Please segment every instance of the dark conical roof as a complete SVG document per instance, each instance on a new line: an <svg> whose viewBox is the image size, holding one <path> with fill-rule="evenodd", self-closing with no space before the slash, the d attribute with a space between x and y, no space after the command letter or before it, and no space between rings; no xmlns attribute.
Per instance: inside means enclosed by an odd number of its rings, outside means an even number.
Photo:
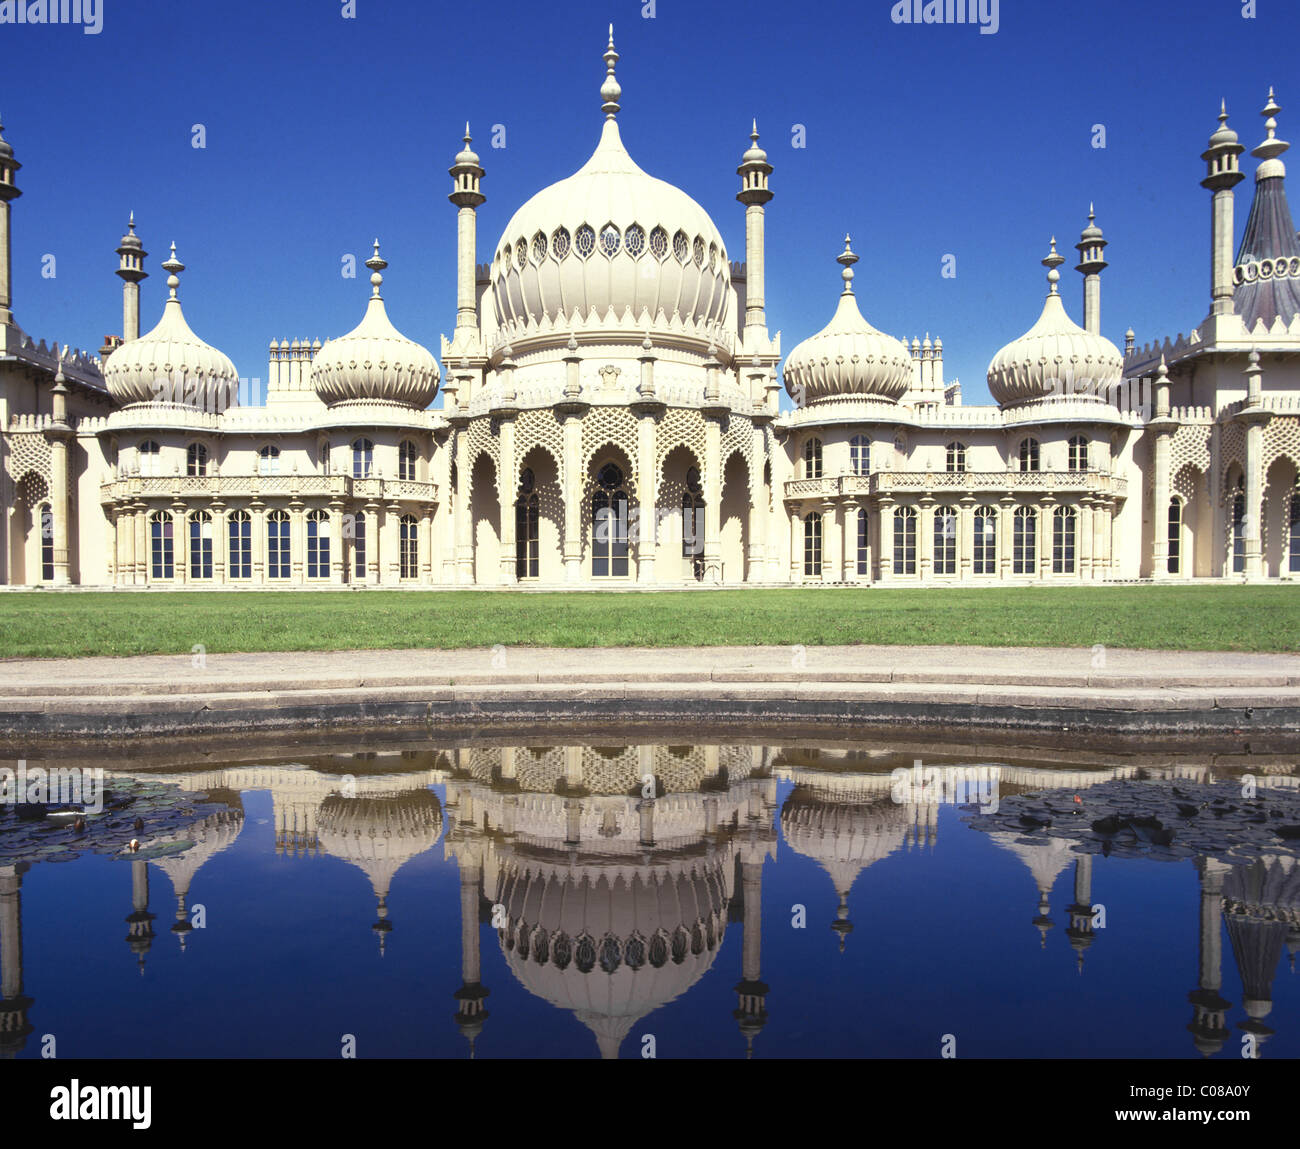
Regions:
<svg viewBox="0 0 1300 1149"><path fill-rule="evenodd" d="M1258 181L1242 241L1235 262L1238 267L1264 260L1300 258L1300 245L1286 196L1283 176L1277 175ZM1300 276L1291 273L1257 278L1239 283L1234 290L1234 306L1249 329L1260 319L1270 326L1279 315L1288 324L1300 311Z"/></svg>

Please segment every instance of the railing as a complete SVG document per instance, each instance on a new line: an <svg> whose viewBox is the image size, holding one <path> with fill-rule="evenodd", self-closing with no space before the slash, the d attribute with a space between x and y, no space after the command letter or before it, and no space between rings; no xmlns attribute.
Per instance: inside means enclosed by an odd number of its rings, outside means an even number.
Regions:
<svg viewBox="0 0 1300 1149"><path fill-rule="evenodd" d="M917 492L1008 492L1031 491L1109 495L1118 498L1127 497L1127 479L1097 471L1041 471L943 472L875 471L867 475L842 475L790 480L785 483L785 498L790 499L885 495L896 491Z"/></svg>
<svg viewBox="0 0 1300 1149"><path fill-rule="evenodd" d="M101 502L113 502L126 499L170 497L180 499L204 497L325 496L430 503L438 503L437 485L430 482L376 478L358 479L348 475L222 475L200 476L155 476L131 475L115 479L101 485Z"/></svg>

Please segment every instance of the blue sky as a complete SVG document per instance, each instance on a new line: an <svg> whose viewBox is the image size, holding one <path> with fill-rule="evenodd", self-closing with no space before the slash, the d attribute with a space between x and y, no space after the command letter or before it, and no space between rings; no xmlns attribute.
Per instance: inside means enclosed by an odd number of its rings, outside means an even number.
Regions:
<svg viewBox="0 0 1300 1149"><path fill-rule="evenodd" d="M14 313L27 332L94 350L122 325L115 248L133 209L152 271L142 290L142 329L159 318L166 279L158 267L173 239L187 268L181 292L192 328L233 357L242 376L265 378L268 340L339 336L360 321L368 285L339 275L344 253L364 259L376 234L390 263L384 292L396 326L434 350L455 319L455 216L447 173L467 117L486 171L478 256L485 262L509 216L536 190L577 170L598 141L606 23L615 22L624 142L642 168L683 188L707 208L736 257L745 250L736 169L755 115L774 169L767 221L769 322L787 351L830 319L839 287L838 253L847 230L861 256L855 283L866 318L894 336L942 336L948 377L961 376L966 402L988 402L983 377L990 357L1034 322L1046 287L1039 261L1053 232L1070 261L1062 276L1067 309L1081 322L1081 278L1069 269L1091 199L1110 244L1102 294L1102 331L1118 345L1131 324L1142 342L1195 327L1208 306L1209 193L1197 185L1221 96L1247 149L1264 137L1259 110L1276 84L1282 139L1300 126L1300 84L1291 90L1300 11L1290 0L1257 0L1255 18L1242 18L1243 0L1171 2L1001 0L996 35L971 26L894 25L888 0L803 4L658 0L649 19L643 1L437 5L406 0L355 0L355 18L343 18L343 0L191 0L184 5L104 0L102 32L89 36L77 27L0 24L0 112L22 168L13 216ZM1248 179L1237 193L1239 237L1253 185ZM491 148L492 125L505 125L505 148ZM944 255L956 255L956 278L940 276ZM192 147L192 125L204 124L206 148ZM1093 148L1093 124L1105 125L1106 148ZM41 277L44 255L56 256L56 277ZM806 148L792 147L794 124L805 125Z"/></svg>

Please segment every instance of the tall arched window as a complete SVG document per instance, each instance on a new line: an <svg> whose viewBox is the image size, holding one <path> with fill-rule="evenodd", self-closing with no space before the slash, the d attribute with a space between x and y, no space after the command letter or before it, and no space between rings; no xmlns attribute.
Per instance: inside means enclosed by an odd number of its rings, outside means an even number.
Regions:
<svg viewBox="0 0 1300 1149"><path fill-rule="evenodd" d="M267 515L267 578L286 579L290 577L290 537L289 532L290 522L288 513L282 510L274 510Z"/></svg>
<svg viewBox="0 0 1300 1149"><path fill-rule="evenodd" d="M157 511L150 516L151 538L151 577L160 580L174 579L174 524L172 515L165 511Z"/></svg>
<svg viewBox="0 0 1300 1149"><path fill-rule="evenodd" d="M48 504L44 504L39 509L39 517L41 533L41 577L43 582L52 582L55 574L54 565L54 536L52 507Z"/></svg>
<svg viewBox="0 0 1300 1149"><path fill-rule="evenodd" d="M278 475L280 471L280 449L273 445L266 445L259 452L259 475L264 476Z"/></svg>
<svg viewBox="0 0 1300 1149"><path fill-rule="evenodd" d="M1021 441L1019 449L1019 464L1021 472L1036 472L1040 470L1040 442L1034 438L1027 438Z"/></svg>
<svg viewBox="0 0 1300 1149"><path fill-rule="evenodd" d="M372 474L374 445L372 441L365 438L357 439L352 445L353 459L353 478L368 478Z"/></svg>
<svg viewBox="0 0 1300 1149"><path fill-rule="evenodd" d="M1074 574L1076 569L1076 512L1073 506L1057 507L1053 514L1053 574Z"/></svg>
<svg viewBox="0 0 1300 1149"><path fill-rule="evenodd" d="M946 444L946 472L966 472L966 447L962 442L954 441Z"/></svg>
<svg viewBox="0 0 1300 1149"><path fill-rule="evenodd" d="M362 511L346 517L352 534L353 577L354 581L362 581L366 578L367 558L367 519Z"/></svg>
<svg viewBox="0 0 1300 1149"><path fill-rule="evenodd" d="M893 570L896 575L916 575L917 531L917 517L915 509L909 506L903 506L896 509L894 515L894 557Z"/></svg>
<svg viewBox="0 0 1300 1149"><path fill-rule="evenodd" d="M870 555L869 530L870 524L869 513L866 508L862 508L858 511L857 534L857 574L862 575L870 575Z"/></svg>
<svg viewBox="0 0 1300 1149"><path fill-rule="evenodd" d="M958 514L954 507L946 505L935 508L933 527L934 575L953 575L957 573L957 536Z"/></svg>
<svg viewBox="0 0 1300 1149"><path fill-rule="evenodd" d="M815 437L807 440L804 445L804 477L810 479L817 479L822 477L823 470L822 459L822 441Z"/></svg>
<svg viewBox="0 0 1300 1149"><path fill-rule="evenodd" d="M191 579L211 579L213 575L213 529L212 516L206 511L194 511L189 517L189 566Z"/></svg>
<svg viewBox="0 0 1300 1149"><path fill-rule="evenodd" d="M415 481L416 477L417 450L415 444L408 440L403 440L399 446L399 480Z"/></svg>
<svg viewBox="0 0 1300 1149"><path fill-rule="evenodd" d="M419 550L418 537L418 522L415 516L410 514L402 516L399 525L399 556L400 560L399 575L401 579L412 580L418 577Z"/></svg>
<svg viewBox="0 0 1300 1149"><path fill-rule="evenodd" d="M187 476L206 476L207 472L208 454L206 446L198 442L187 445Z"/></svg>
<svg viewBox="0 0 1300 1149"><path fill-rule="evenodd" d="M232 513L228 520L229 559L228 564L228 577L233 578L250 578L252 573L251 564L251 515L246 511L241 510Z"/></svg>
<svg viewBox="0 0 1300 1149"><path fill-rule="evenodd" d="M850 441L850 460L852 474L859 476L867 475L870 470L870 441L865 435L854 435Z"/></svg>
<svg viewBox="0 0 1300 1149"><path fill-rule="evenodd" d="M813 511L807 514L804 520L804 577L820 577L822 572L822 534L823 522L821 513Z"/></svg>
<svg viewBox="0 0 1300 1149"><path fill-rule="evenodd" d="M1167 573L1178 575L1181 571L1181 552L1183 509L1182 498L1175 496L1170 499L1167 516L1167 536L1168 548Z"/></svg>
<svg viewBox="0 0 1300 1149"><path fill-rule="evenodd" d="M1233 497L1231 524L1231 564L1233 573L1244 573L1245 563L1245 503L1244 480L1239 478Z"/></svg>
<svg viewBox="0 0 1300 1149"><path fill-rule="evenodd" d="M626 577L629 571L628 522L628 497L621 469L613 462L602 467L597 477L597 489L592 500L592 577Z"/></svg>
<svg viewBox="0 0 1300 1149"><path fill-rule="evenodd" d="M1073 471L1085 471L1089 469L1089 442L1085 436L1072 436L1068 442L1068 470Z"/></svg>
<svg viewBox="0 0 1300 1149"><path fill-rule="evenodd" d="M539 497L535 489L535 475L531 468L525 468L522 473L515 507L516 519L516 578L523 579L539 577L540 554L539 547Z"/></svg>
<svg viewBox="0 0 1300 1149"><path fill-rule="evenodd" d="M328 578L330 574L330 554L331 542L329 516L325 510L315 509L306 515L307 578Z"/></svg>
<svg viewBox="0 0 1300 1149"><path fill-rule="evenodd" d="M1020 506L1013 515L1013 536L1012 573L1016 575L1032 575L1036 573L1037 557L1037 511L1034 507Z"/></svg>
<svg viewBox="0 0 1300 1149"><path fill-rule="evenodd" d="M161 473L159 444L154 441L145 441L139 445L138 453L139 475L144 476L157 476Z"/></svg>
<svg viewBox="0 0 1300 1149"><path fill-rule="evenodd" d="M686 477L686 488L682 497L682 557L691 561L693 577L698 581L702 581L705 573L703 557L706 525L704 500L700 475L696 468L690 467Z"/></svg>
<svg viewBox="0 0 1300 1149"><path fill-rule="evenodd" d="M974 515L973 557L973 574L978 575L996 575L997 551L996 539L997 525L997 508L986 505L976 508Z"/></svg>
<svg viewBox="0 0 1300 1149"><path fill-rule="evenodd" d="M1296 489L1290 496L1289 505L1288 569L1290 573L1300 573L1300 489Z"/></svg>

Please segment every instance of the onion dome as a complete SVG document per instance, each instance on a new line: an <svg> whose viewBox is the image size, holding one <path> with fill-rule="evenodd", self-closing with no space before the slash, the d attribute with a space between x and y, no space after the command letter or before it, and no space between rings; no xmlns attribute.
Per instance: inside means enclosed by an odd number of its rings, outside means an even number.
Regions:
<svg viewBox="0 0 1300 1149"><path fill-rule="evenodd" d="M383 279L381 272L388 264L379 256L379 241L375 239L373 256L364 265L372 269L372 293L363 321L346 335L327 341L316 355L312 365L312 384L320 399L330 405L350 401L375 401L395 403L421 410L429 406L438 391L439 373L435 357L423 346L407 338L397 331L387 316L380 289Z"/></svg>
<svg viewBox="0 0 1300 1149"><path fill-rule="evenodd" d="M195 408L219 415L237 399L239 379L236 367L226 355L197 337L187 323L178 297L179 275L186 267L177 258L173 242L169 259L161 266L170 273L167 282L169 293L162 318L150 332L117 348L103 371L106 384L114 398L123 405L157 401Z"/></svg>
<svg viewBox="0 0 1300 1149"><path fill-rule="evenodd" d="M635 328L635 343L647 326L671 326L705 341L727 314L730 275L725 243L706 211L683 191L644 172L631 158L621 140L616 118L621 91L613 72L617 60L611 29L605 57L607 76L601 92L606 117L599 144L587 162L571 176L539 191L516 211L504 229L493 256L491 277L497 320L516 349L532 334L554 334L561 344L575 315L588 323L606 321Z"/></svg>
<svg viewBox="0 0 1300 1149"><path fill-rule="evenodd" d="M999 406L1015 405L1054 396L1073 395L1101 396L1121 379L1123 367L1121 353L1108 339L1090 333L1069 319L1058 291L1060 274L1057 268L1065 259L1057 253L1053 236L1050 254L1041 261L1048 269L1049 292L1039 319L1026 333L1000 350L990 363L987 374L988 389Z"/></svg>
<svg viewBox="0 0 1300 1149"><path fill-rule="evenodd" d="M851 238L845 235L845 251L836 258L843 266L842 277L844 286L836 312L827 326L795 347L786 360L784 374L787 390L793 398L801 394L805 404L847 396L859 396L895 402L906 392L913 378L911 353L905 343L872 327L861 314L852 287L852 266L860 258L850 250Z"/></svg>

